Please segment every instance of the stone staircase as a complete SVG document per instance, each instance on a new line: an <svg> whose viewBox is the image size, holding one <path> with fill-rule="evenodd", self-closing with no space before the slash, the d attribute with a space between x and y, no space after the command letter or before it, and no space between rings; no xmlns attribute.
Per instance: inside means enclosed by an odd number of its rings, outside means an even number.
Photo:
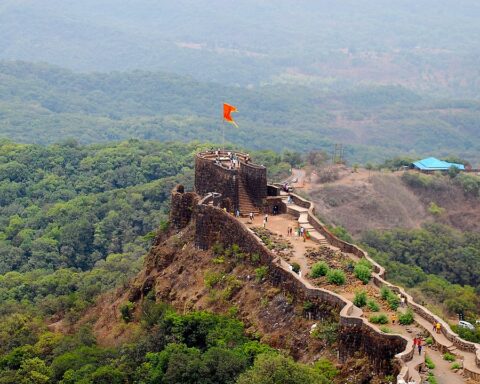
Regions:
<svg viewBox="0 0 480 384"><path fill-rule="evenodd" d="M256 215L257 215L261 212L259 210L252 201L248 194L242 181L243 180L239 180L238 187L239 206L240 214L243 216L248 216L250 212L252 212Z"/></svg>
<svg viewBox="0 0 480 384"><path fill-rule="evenodd" d="M294 204L287 204L287 213L288 213L296 217L298 217L298 221L299 225L307 230L312 240L320 245L325 246L329 246L329 244L325 237L320 233L309 223L308 218L308 209L299 206ZM288 199L284 199L285 202Z"/></svg>

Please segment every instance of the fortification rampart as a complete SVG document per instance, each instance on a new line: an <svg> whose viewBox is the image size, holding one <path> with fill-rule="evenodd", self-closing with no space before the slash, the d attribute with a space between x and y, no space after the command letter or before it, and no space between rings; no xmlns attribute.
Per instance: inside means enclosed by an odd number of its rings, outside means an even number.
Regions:
<svg viewBox="0 0 480 384"><path fill-rule="evenodd" d="M199 201L199 197L196 193L192 192L185 192L183 185L179 185L174 188L171 194L170 222L175 229L181 229L187 226L191 220L194 213L195 208Z"/></svg>
<svg viewBox="0 0 480 384"><path fill-rule="evenodd" d="M259 209L263 206L264 200L267 196L267 176L266 167L250 163L249 156L250 155L238 152L232 153L224 151L198 153L195 158L195 190L201 197L211 192L216 192L222 195L222 206L232 212L237 209L240 209L240 196L243 191L246 194L253 205ZM234 163L229 159L235 158Z"/></svg>
<svg viewBox="0 0 480 384"><path fill-rule="evenodd" d="M222 206L225 206L229 211L238 208L238 184L239 178L237 169L228 169L217 164L213 161L211 157L205 157L200 154L198 154L195 159L195 192L202 197L211 192L216 192L222 195Z"/></svg>
<svg viewBox="0 0 480 384"><path fill-rule="evenodd" d="M288 264L268 250L256 235L241 222L219 208L207 204L211 199L207 197L197 205L195 219L195 238L196 246L202 249L207 249L218 242L228 246L235 244L239 245L244 252L259 255L261 263L269 267L269 278L272 283L282 288L282 290L291 294L297 302L302 303L308 301L315 306L314 318L321 319L331 316L338 316L340 324L340 359L345 360L356 352L360 351L365 353L371 361L377 372L384 372L396 368L391 366L391 359L396 359L401 369L413 355L413 345L411 341L400 335L385 334L373 327L367 324L363 318L352 316L353 308L353 303L330 291L315 287L301 280L295 273L291 272Z"/></svg>
<svg viewBox="0 0 480 384"><path fill-rule="evenodd" d="M462 339L455 333L451 329L447 323L424 307L415 302L411 295L405 292L405 290L386 281L385 278L386 274L385 269L369 256L367 252L354 245L344 241L338 238L329 231L318 219L315 215L315 211L313 203L296 195L291 196L296 204L308 209L308 219L310 224L327 239L329 243L337 247L344 252L351 253L358 257L367 259L374 267L373 282L379 287L387 286L405 299L406 304L417 314L431 324L438 322L442 325L441 330L442 334L459 349L468 352L475 353L476 366L480 368L480 345L475 343L469 342ZM480 381L479 375L465 367L464 370L466 376ZM426 331L431 332L431 329L425 329ZM440 349L443 346L439 345Z"/></svg>
<svg viewBox="0 0 480 384"><path fill-rule="evenodd" d="M261 207L264 199L267 197L267 171L265 167L249 163L241 162L240 165L240 176L242 181L249 196L256 206Z"/></svg>
<svg viewBox="0 0 480 384"><path fill-rule="evenodd" d="M195 242L199 248L206 249L218 242L228 245L238 244L245 252L258 254L262 263L269 266L269 277L272 282L291 294L298 300L309 301L315 304L315 318L321 319L327 316L338 315L341 328L340 344L341 348L340 358L344 360L357 351L363 351L370 359L378 371L385 371L391 357L395 359L399 372L397 379L408 381L416 373L409 370L406 362L411 361L414 351L412 341L400 335L385 334L370 324L363 318L353 316L353 303L332 292L311 286L308 282L300 280L298 276L290 270L289 265L266 248L261 241L249 228L219 207L223 207L230 203L238 206L238 183L241 181L248 193L256 203L262 199L264 205L268 205L265 168L246 164L244 156L244 164L234 169L228 169L215 163L210 155L206 157L200 154L196 156L195 167L196 174L195 187L197 193L206 196L202 200L194 193L187 194L180 188L172 193L171 222L175 228L183 228L191 219L195 220ZM414 301L412 297L401 288L389 283L385 280L385 269L373 260L365 251L354 245L337 238L316 217L313 203L292 193L292 198L295 204L308 210L308 222L331 243L342 251L369 260L374 267L373 281L378 287L387 286L404 297L407 305L431 325L434 321L442 323L442 333L460 350L475 353L477 366L480 367L480 346L463 340L451 330L448 324ZM268 187L271 202L282 204L282 211L287 208L278 198L278 188ZM476 379L480 379L476 373L464 368L465 375ZM209 192L217 192L223 195L219 198L214 198Z"/></svg>

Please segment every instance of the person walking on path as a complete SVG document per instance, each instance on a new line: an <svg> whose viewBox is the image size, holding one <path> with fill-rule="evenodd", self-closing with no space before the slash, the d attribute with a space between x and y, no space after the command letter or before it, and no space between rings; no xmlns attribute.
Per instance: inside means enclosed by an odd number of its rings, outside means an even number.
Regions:
<svg viewBox="0 0 480 384"><path fill-rule="evenodd" d="M265 222L268 222L268 214L269 213L265 214L264 219Z"/></svg>
<svg viewBox="0 0 480 384"><path fill-rule="evenodd" d="M266 216L263 221L263 228L266 228L267 220Z"/></svg>
<svg viewBox="0 0 480 384"><path fill-rule="evenodd" d="M441 329L441 324L438 322L437 322L435 327L436 329L436 333L439 334Z"/></svg>
<svg viewBox="0 0 480 384"><path fill-rule="evenodd" d="M253 212L250 212L249 215L249 219L252 224L253 222L254 216Z"/></svg>
<svg viewBox="0 0 480 384"><path fill-rule="evenodd" d="M421 338L418 338L417 340L418 352L420 356L421 354L423 346L423 343Z"/></svg>
<svg viewBox="0 0 480 384"><path fill-rule="evenodd" d="M394 325L397 319L397 317L395 313L391 315L391 321L393 325Z"/></svg>
<svg viewBox="0 0 480 384"><path fill-rule="evenodd" d="M240 217L240 212L238 208L236 210L236 216L237 218Z"/></svg>

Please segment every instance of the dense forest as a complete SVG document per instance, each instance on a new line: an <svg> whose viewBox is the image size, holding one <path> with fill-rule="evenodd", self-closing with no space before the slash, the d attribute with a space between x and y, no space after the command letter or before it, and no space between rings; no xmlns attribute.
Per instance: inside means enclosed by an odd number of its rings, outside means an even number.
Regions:
<svg viewBox="0 0 480 384"><path fill-rule="evenodd" d="M313 365L305 365L297 363L268 346L246 336L243 324L234 318L202 312L192 312L182 316L166 305L147 298L143 304L141 325L134 341L115 348L107 348L98 346L88 326L84 326L74 336L51 332L41 323L24 314L18 314L3 320L0 326L0 384L45 384L50 383L73 384L121 384L128 383L151 384L244 384L248 383L265 384L332 384L331 380L338 372L329 360L321 359Z"/></svg>
<svg viewBox="0 0 480 384"><path fill-rule="evenodd" d="M480 141L475 131L480 121L480 101L434 99L395 85L361 85L343 89L280 84L251 89L199 82L191 78L156 72L135 71L126 73L95 74L80 74L46 65L35 65L18 62L2 62L0 68L0 136L26 143L50 144L71 136L81 143L93 143L123 140L131 138L168 141L218 141L222 131L221 105L225 100L232 103L241 111L235 116L241 128L226 127L226 141L253 149L292 150L306 152L311 149L323 149L330 153L334 142L346 144L346 157L349 162L378 162L392 156L407 153L414 158L431 154L437 157L455 155L468 159L475 167L479 161Z"/></svg>

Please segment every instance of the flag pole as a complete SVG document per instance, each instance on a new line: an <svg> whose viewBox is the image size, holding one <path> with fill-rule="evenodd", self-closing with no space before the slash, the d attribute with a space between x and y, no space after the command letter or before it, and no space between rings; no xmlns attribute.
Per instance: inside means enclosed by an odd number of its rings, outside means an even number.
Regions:
<svg viewBox="0 0 480 384"><path fill-rule="evenodd" d="M222 143L223 151L225 151L225 121L222 117Z"/></svg>

